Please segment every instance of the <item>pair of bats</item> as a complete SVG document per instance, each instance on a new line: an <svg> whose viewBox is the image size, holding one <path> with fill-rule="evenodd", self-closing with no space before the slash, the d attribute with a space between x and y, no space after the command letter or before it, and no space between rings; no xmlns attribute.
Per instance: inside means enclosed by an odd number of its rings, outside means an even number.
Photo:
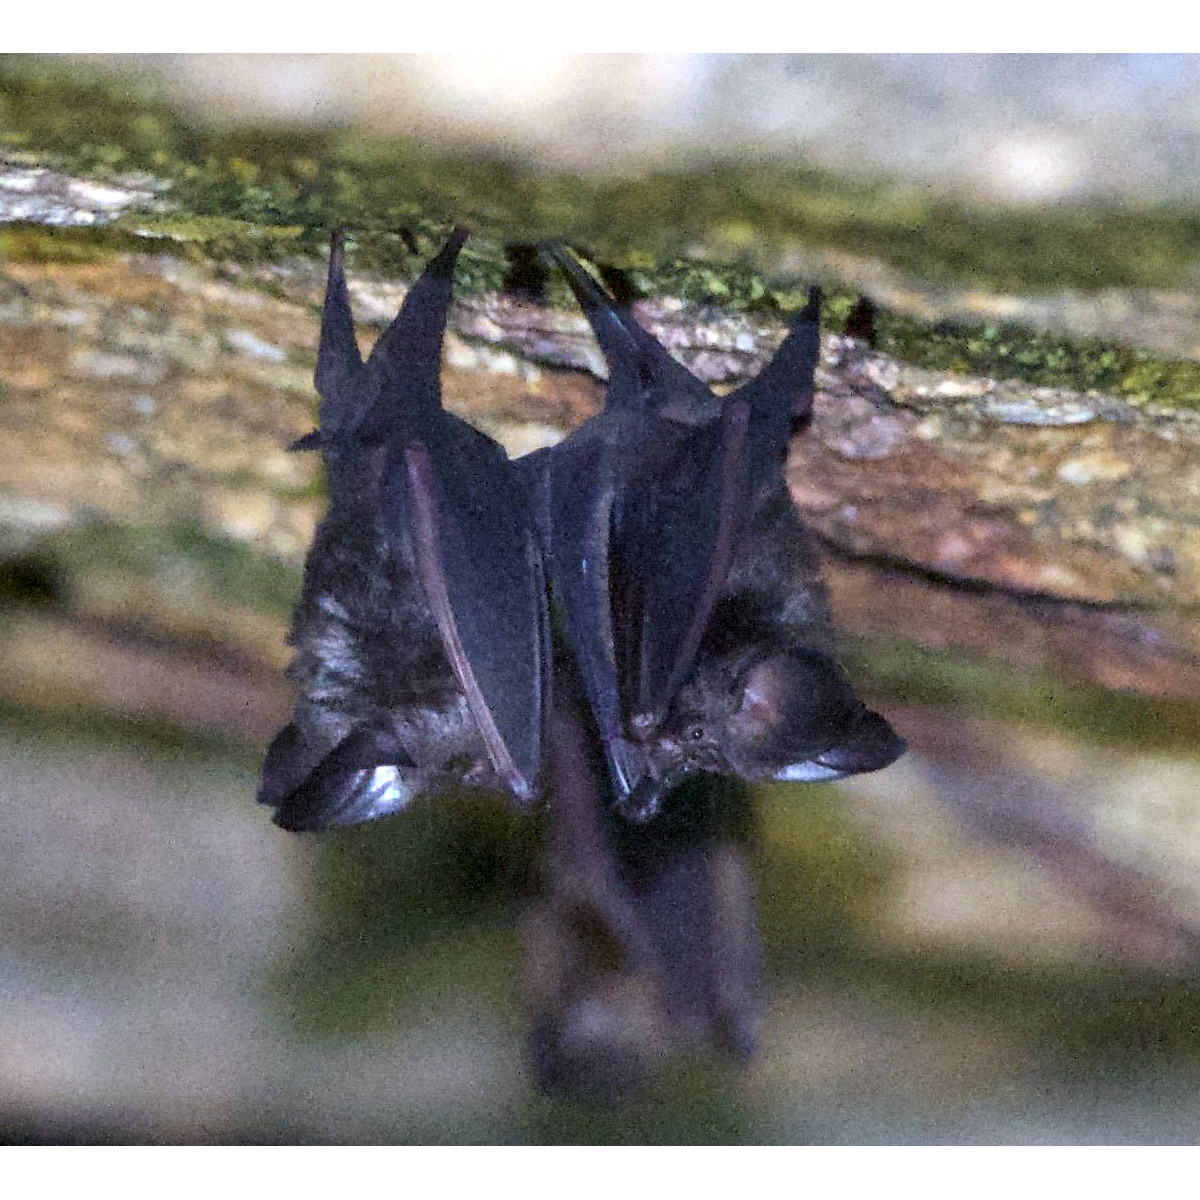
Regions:
<svg viewBox="0 0 1200 1200"><path fill-rule="evenodd" d="M791 585L812 555L789 498L782 471L791 430L810 416L819 343L819 295L815 290L776 355L758 377L722 401L677 361L562 248L550 246L596 334L610 371L604 410L556 446L511 462L496 442L442 408L439 375L454 263L467 234L457 229L418 280L365 363L356 344L339 236L332 247L315 380L320 399L319 428L295 446L322 451L330 504L310 551L291 635L300 697L294 717L268 748L259 796L286 830L314 830L386 817L423 795L462 785L504 789L526 806L539 795L556 660L568 655L580 681L615 807L634 819L649 819L675 785L697 770L779 781L826 779L887 766L905 747L883 718L863 706L829 652L829 616Z"/></svg>
<svg viewBox="0 0 1200 1200"><path fill-rule="evenodd" d="M426 268L364 363L356 343L339 236L333 240L316 370L320 427L293 448L321 450L326 467L330 505L310 551L291 634L299 704L266 754L259 796L285 830L316 830L388 817L420 797L463 786L505 790L523 807L545 794L552 818L545 899L529 923L535 1058L543 1087L575 1093L620 1092L662 1051L714 1043L741 1057L753 1046L759 951L751 888L743 857L747 781L829 779L888 766L906 747L886 721L861 703L832 656L832 626L816 560L787 491L783 469L789 437L811 416L821 300L815 289L776 355L755 379L722 401L685 369L563 247L543 250L563 271L597 338L610 370L604 409L560 444L511 462L497 443L442 408L439 376L454 264L467 233L457 229Z"/></svg>

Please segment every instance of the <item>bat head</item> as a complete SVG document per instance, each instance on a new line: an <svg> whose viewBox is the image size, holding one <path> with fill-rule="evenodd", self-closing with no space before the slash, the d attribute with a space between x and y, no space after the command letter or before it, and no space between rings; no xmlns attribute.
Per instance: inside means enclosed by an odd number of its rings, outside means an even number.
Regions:
<svg viewBox="0 0 1200 1200"><path fill-rule="evenodd" d="M907 746L883 717L867 708L855 694L847 678L831 657L816 649L792 648L725 654L704 661L685 684L660 731L645 746L649 774L638 788L635 807L647 813L655 811L665 792L694 771L731 773L751 781L821 781L881 769L898 759Z"/></svg>
<svg viewBox="0 0 1200 1200"><path fill-rule="evenodd" d="M721 727L724 753L740 774L749 779L818 780L882 769L896 760L905 751L905 743L882 717L868 709L856 696L847 677L827 654L812 649L792 649L755 660L739 677L730 708Z"/></svg>

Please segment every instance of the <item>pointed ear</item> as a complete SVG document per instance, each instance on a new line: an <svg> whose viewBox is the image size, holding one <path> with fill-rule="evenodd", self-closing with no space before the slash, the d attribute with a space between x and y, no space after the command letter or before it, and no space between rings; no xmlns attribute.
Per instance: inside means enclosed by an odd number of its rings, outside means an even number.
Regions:
<svg viewBox="0 0 1200 1200"><path fill-rule="evenodd" d="M761 757L775 761L816 757L842 742L855 729L864 711L844 673L828 655L815 650L797 648L760 659L747 670L740 680L740 708L729 718L729 727L737 742Z"/></svg>
<svg viewBox="0 0 1200 1200"><path fill-rule="evenodd" d="M332 234L329 265L314 383L321 400L320 425L329 431L354 424L357 386L364 370L356 340L344 270L344 237L339 229Z"/></svg>
<svg viewBox="0 0 1200 1200"><path fill-rule="evenodd" d="M896 761L907 750L907 742L897 734L888 721L876 712L864 708L854 726L839 743L826 752L817 756L816 761L821 765L835 770L842 774L864 773L881 769Z"/></svg>
<svg viewBox="0 0 1200 1200"><path fill-rule="evenodd" d="M619 309L610 295L583 267L573 253L558 243L546 243L541 247L543 255L552 263L560 267L566 275L568 283L594 332L601 349L609 364L630 361L636 357L640 346L639 332L632 327L633 320L627 309Z"/></svg>
<svg viewBox="0 0 1200 1200"><path fill-rule="evenodd" d="M301 832L359 823L396 813L413 799L413 791L401 773L416 766L390 728L369 725L353 732L313 766L307 746L293 723L280 732L268 751L259 801L275 806L274 823L289 831Z"/></svg>
<svg viewBox="0 0 1200 1200"><path fill-rule="evenodd" d="M399 416L399 410L386 395L398 387L404 388L404 411L406 415L437 410L441 405L440 379L443 337L451 303L454 267L460 251L468 236L467 229L459 227L454 229L441 251L432 259L409 291L398 314L376 342L368 360L374 395L384 394L385 410L375 415L386 426L389 416Z"/></svg>

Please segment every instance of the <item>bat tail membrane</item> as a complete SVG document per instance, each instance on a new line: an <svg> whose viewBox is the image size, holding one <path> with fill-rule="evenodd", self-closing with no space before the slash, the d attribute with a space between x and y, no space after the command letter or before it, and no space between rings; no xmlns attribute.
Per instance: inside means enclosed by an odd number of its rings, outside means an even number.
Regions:
<svg viewBox="0 0 1200 1200"><path fill-rule="evenodd" d="M433 413L441 408L440 376L444 333L451 302L454 266L469 232L459 226L451 234L439 253L431 260L407 294L399 312L375 344L367 362L374 405L365 418L367 435L380 435L406 425L415 415ZM403 394L403 403L397 403L397 393Z"/></svg>

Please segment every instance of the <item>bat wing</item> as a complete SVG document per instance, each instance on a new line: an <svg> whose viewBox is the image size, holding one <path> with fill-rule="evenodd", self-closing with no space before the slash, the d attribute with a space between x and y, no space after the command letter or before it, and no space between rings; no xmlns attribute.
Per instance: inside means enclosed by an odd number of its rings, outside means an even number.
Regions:
<svg viewBox="0 0 1200 1200"><path fill-rule="evenodd" d="M446 653L498 777L517 798L530 801L536 793L541 763L541 737L550 679L549 629L545 581L532 519L531 499L523 477L492 440L446 413L406 443L402 458L394 463L388 501L389 511L409 529L417 573L435 617Z"/></svg>
<svg viewBox="0 0 1200 1200"><path fill-rule="evenodd" d="M382 334L367 363L376 400L361 430L367 439L382 438L390 449L384 504L389 528L405 531L422 588L434 614L446 654L483 739L489 760L505 786L521 799L532 799L540 772L541 732L549 681L548 624L545 584L527 477L513 465L495 441L443 410L440 383L441 351L456 258L468 234L457 228L411 289L399 316Z"/></svg>
<svg viewBox="0 0 1200 1200"><path fill-rule="evenodd" d="M594 471L591 497L608 498L607 548L588 583L576 577L566 598L574 646L590 640L592 647L580 656L593 707L613 708L612 685L619 684L620 707L631 726L645 733L657 729L675 692L691 666L717 602L751 505L750 480L776 447L786 447L793 403L775 386L760 387L723 405L593 280L574 257L554 247L549 253L563 268L609 364L609 386L602 420L609 419L615 434L603 440L607 461ZM580 535L581 514L562 512L558 496L552 505L555 520L569 525L567 535L554 537L557 545ZM592 561L605 540L589 530L590 545L563 554L564 565ZM570 465L561 470L563 498L588 486L567 477ZM591 504L581 516L593 526L606 515L602 505ZM613 718L598 711L602 733ZM622 434L640 444L616 444Z"/></svg>
<svg viewBox="0 0 1200 1200"><path fill-rule="evenodd" d="M654 473L632 498L639 513L653 516L634 532L621 556L637 563L642 599L627 610L642 623L626 668L627 678L637 681L636 714L652 728L659 726L673 697L690 670L725 585L728 572L760 496L783 484L782 469L794 423L810 414L819 346L820 292L812 288L807 303L781 347L761 373L724 402L718 419L687 433L670 467Z"/></svg>
<svg viewBox="0 0 1200 1200"><path fill-rule="evenodd" d="M740 408L729 407L714 421L679 438L672 457L627 484L613 538L614 603L619 612L619 664L626 706L634 727L647 734L658 728L674 694L691 667L720 595L736 549L739 530L746 517L745 490L742 472L746 416Z"/></svg>
<svg viewBox="0 0 1200 1200"><path fill-rule="evenodd" d="M551 246L547 253L561 265L607 359L609 376L604 412L550 453L547 463L550 571L571 645L606 752L613 785L622 800L636 785L640 771L627 733L672 685L693 654L711 610L712 580L726 569L732 545L738 479L725 469L730 460L726 443L739 437L739 423L724 421L717 398L682 366L563 249ZM670 412L709 413L706 423L693 426L669 419ZM660 528L664 521L677 535L664 537Z"/></svg>

